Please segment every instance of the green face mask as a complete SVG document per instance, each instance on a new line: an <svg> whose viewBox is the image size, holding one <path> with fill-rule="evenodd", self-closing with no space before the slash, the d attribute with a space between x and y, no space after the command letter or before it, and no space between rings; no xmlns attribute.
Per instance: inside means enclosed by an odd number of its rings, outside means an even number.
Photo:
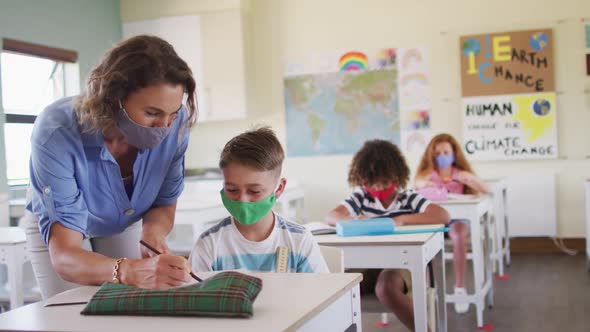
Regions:
<svg viewBox="0 0 590 332"><path fill-rule="evenodd" d="M220 192L223 204L230 214L239 222L244 225L251 225L256 223L272 209L275 204L276 200L274 192L268 197L256 202L248 202L234 201L227 197L223 189Z"/></svg>

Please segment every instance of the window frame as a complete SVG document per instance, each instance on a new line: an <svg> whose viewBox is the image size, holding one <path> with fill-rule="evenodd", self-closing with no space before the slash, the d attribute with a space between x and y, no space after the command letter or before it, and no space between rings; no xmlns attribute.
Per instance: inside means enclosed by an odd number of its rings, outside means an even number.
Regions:
<svg viewBox="0 0 590 332"><path fill-rule="evenodd" d="M37 57L57 62L63 65L70 64L74 64L78 62L78 52L70 50L43 45L7 38L2 38L2 52L8 52L19 55ZM0 107L3 111L5 116L5 124L33 124L38 116L36 115L24 114L6 113L7 110L2 105ZM18 187L23 186L18 184L14 185L9 185L9 187Z"/></svg>

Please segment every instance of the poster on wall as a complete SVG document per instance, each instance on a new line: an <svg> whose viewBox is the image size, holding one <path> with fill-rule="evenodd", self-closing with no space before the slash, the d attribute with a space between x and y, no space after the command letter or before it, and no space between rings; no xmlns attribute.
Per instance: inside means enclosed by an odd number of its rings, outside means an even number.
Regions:
<svg viewBox="0 0 590 332"><path fill-rule="evenodd" d="M389 140L396 144L400 145L400 120L397 53L395 48L383 48L374 50L344 50L333 52L288 57L285 61L284 81L284 98L286 114L287 142L287 152L289 156L311 156L355 153L366 140L379 138Z"/></svg>
<svg viewBox="0 0 590 332"><path fill-rule="evenodd" d="M553 53L553 35L551 29L532 30L464 36L460 38L463 130L463 142L466 155L473 160L545 159L557 157L557 145L555 91Z"/></svg>
<svg viewBox="0 0 590 332"><path fill-rule="evenodd" d="M479 160L526 159L548 159L557 157L557 135L556 116L555 93L551 93L488 96L464 98L462 102L462 110L464 114L464 148L468 156L477 156Z"/></svg>
<svg viewBox="0 0 590 332"><path fill-rule="evenodd" d="M401 48L397 50L399 62L398 69L399 100L401 123L401 145L403 151L409 159L419 158L423 153L431 138L431 113L432 105L430 87L430 77L428 67L428 54L426 48Z"/></svg>
<svg viewBox="0 0 590 332"><path fill-rule="evenodd" d="M422 153L430 137L430 113L431 105L426 53L425 49L417 48L407 49L382 48L371 50L344 50L287 57L284 62L284 96L286 115L287 139L287 152L289 156L307 156L355 153L366 140L379 138L389 140L400 146L405 153Z"/></svg>

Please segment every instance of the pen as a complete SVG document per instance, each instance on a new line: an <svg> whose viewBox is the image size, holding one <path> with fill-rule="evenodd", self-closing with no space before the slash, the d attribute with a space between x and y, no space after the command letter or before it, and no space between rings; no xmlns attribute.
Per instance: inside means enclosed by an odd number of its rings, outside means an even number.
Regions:
<svg viewBox="0 0 590 332"><path fill-rule="evenodd" d="M156 249L144 241L142 240L140 240L140 244L144 246L150 250L158 255L162 254ZM190 276L194 279L200 282L202 279L198 277L191 271L190 272Z"/></svg>

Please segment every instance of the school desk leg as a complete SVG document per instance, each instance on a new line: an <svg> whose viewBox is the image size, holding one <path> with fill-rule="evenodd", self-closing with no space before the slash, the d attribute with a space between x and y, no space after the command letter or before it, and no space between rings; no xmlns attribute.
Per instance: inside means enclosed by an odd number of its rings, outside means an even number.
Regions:
<svg viewBox="0 0 590 332"><path fill-rule="evenodd" d="M505 191L501 188L492 191L492 201L493 213L491 217L491 234L493 234L493 248L492 255L494 263L494 272L498 272L500 276L504 276L504 248L502 244L502 241L504 237L504 200L505 198L503 192Z"/></svg>
<svg viewBox="0 0 590 332"><path fill-rule="evenodd" d="M501 219L503 219L501 214L503 214L502 210L498 208L498 212L495 211L494 214L493 235L493 250L492 254L495 263L498 267L498 271L500 276L504 276L504 252L502 243L504 235L501 229Z"/></svg>
<svg viewBox="0 0 590 332"><path fill-rule="evenodd" d="M493 241L496 240L491 238L488 231L485 235L484 233L485 248L487 248L488 252L485 253L486 265L486 279L483 285L489 284L489 289L486 295L486 301L489 308L493 307L494 303L494 290L493 283L494 279L492 270L493 270L494 261L490 257L489 250L493 247ZM490 214L489 212L484 215L484 223L489 226L490 220ZM486 227L487 230L490 227ZM500 257L502 256L500 251Z"/></svg>
<svg viewBox="0 0 590 332"><path fill-rule="evenodd" d="M356 331L358 332L362 332L361 310L360 295L360 286L358 283L352 290L352 311L353 311L352 315L353 315L352 319L353 325L356 325Z"/></svg>
<svg viewBox="0 0 590 332"><path fill-rule="evenodd" d="M424 254L421 250L416 250L417 255L411 255L414 257L418 257L418 259L412 259L410 263L410 268L412 283L412 296L414 313L415 331L418 332L427 332L427 296L426 291L428 287L426 277L426 270Z"/></svg>
<svg viewBox="0 0 590 332"><path fill-rule="evenodd" d="M433 264L435 268L435 285L438 298L437 306L438 316L438 325L437 332L447 332L447 319L445 294L446 292L445 268L444 251L444 239L445 238L441 237L442 247L441 251L433 258Z"/></svg>
<svg viewBox="0 0 590 332"><path fill-rule="evenodd" d="M470 234L472 246L472 260L474 272L474 293L477 321L477 327L483 327L483 321L484 299L483 293L484 279L485 260L483 252L482 232L485 232L485 222L483 226L480 224L480 220L476 212L469 217L471 228Z"/></svg>
<svg viewBox="0 0 590 332"><path fill-rule="evenodd" d="M10 286L10 309L14 309L23 305L23 282L22 278L25 249L24 243L6 247L5 249L8 253L6 262L7 262L8 283Z"/></svg>
<svg viewBox="0 0 590 332"><path fill-rule="evenodd" d="M507 193L505 189L503 192L503 198L504 202L503 207L503 215L502 215L505 227L504 228L504 232L503 237L505 242L504 244L503 251L503 255L505 250L506 257L506 262L507 266L510 266L511 262L510 246L509 223L508 219L507 200Z"/></svg>

